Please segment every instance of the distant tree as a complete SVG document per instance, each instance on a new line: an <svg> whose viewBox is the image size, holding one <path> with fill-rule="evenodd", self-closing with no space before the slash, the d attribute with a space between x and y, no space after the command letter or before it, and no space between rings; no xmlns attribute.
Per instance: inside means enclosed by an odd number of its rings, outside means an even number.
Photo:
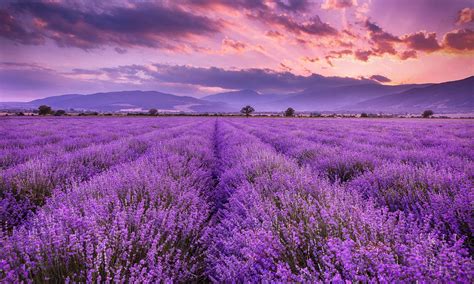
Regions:
<svg viewBox="0 0 474 284"><path fill-rule="evenodd" d="M51 114L52 112L52 110L50 106L45 105L41 105L40 107L39 105L38 112L39 110L39 115L44 115Z"/></svg>
<svg viewBox="0 0 474 284"><path fill-rule="evenodd" d="M246 117L249 117L251 113L253 113L255 110L252 106L248 105L244 107L243 107L240 112L241 112L241 113L246 115Z"/></svg>
<svg viewBox="0 0 474 284"><path fill-rule="evenodd" d="M295 110L292 108L290 107L286 109L284 113L285 116L288 117L293 117L295 114Z"/></svg>
<svg viewBox="0 0 474 284"><path fill-rule="evenodd" d="M429 118L435 113L431 110L426 110L422 113L422 117L425 118Z"/></svg>
<svg viewBox="0 0 474 284"><path fill-rule="evenodd" d="M150 109L149 109L148 113L153 116L157 115L158 114L158 110L154 108Z"/></svg>
<svg viewBox="0 0 474 284"><path fill-rule="evenodd" d="M366 118L369 117L367 113L361 113L360 117L362 118Z"/></svg>
<svg viewBox="0 0 474 284"><path fill-rule="evenodd" d="M64 110L59 110L55 111L54 115L57 116L62 116L66 114L66 111Z"/></svg>

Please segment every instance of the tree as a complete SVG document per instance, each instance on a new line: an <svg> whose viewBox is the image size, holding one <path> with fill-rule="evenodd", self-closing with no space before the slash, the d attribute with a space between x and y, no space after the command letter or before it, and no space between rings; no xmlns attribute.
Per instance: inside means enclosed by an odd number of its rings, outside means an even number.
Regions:
<svg viewBox="0 0 474 284"><path fill-rule="evenodd" d="M52 112L52 110L50 106L45 105L41 105L41 107L40 105L38 109L39 111L39 115L44 115L51 114Z"/></svg>
<svg viewBox="0 0 474 284"><path fill-rule="evenodd" d="M241 113L246 115L246 117L249 117L251 113L252 113L256 110L254 108L249 105L248 105L244 107L243 107L240 112L241 112Z"/></svg>
<svg viewBox="0 0 474 284"><path fill-rule="evenodd" d="M290 107L286 109L284 113L285 116L288 117L293 117L295 114L295 110L292 108Z"/></svg>
<svg viewBox="0 0 474 284"><path fill-rule="evenodd" d="M157 115L158 114L158 110L154 108L150 109L149 109L148 113L153 116Z"/></svg>
<svg viewBox="0 0 474 284"><path fill-rule="evenodd" d="M429 118L435 113L431 110L426 110L422 113L422 117L425 118Z"/></svg>
<svg viewBox="0 0 474 284"><path fill-rule="evenodd" d="M66 114L66 111L64 110L58 110L53 114L56 116L61 116Z"/></svg>

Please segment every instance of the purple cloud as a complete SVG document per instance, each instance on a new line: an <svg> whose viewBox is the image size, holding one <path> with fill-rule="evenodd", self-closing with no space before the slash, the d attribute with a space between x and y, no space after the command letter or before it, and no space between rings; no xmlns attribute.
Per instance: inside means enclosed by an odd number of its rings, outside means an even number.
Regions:
<svg viewBox="0 0 474 284"><path fill-rule="evenodd" d="M432 52L441 49L441 47L436 39L436 33L418 32L416 33L404 36L402 39L407 45L409 47L415 50L418 50L428 52Z"/></svg>
<svg viewBox="0 0 474 284"><path fill-rule="evenodd" d="M371 78L370 79L383 83L387 83L392 81L388 78L384 76L380 75L373 75L369 77Z"/></svg>
<svg viewBox="0 0 474 284"><path fill-rule="evenodd" d="M8 15L4 11L0 16L2 27L0 31L0 36L4 37L22 44L34 44L43 43L45 38L53 39L59 46L76 47L84 49L90 49L105 45L117 45L121 47L134 46L140 46L169 49L179 49L178 43L192 35L206 36L220 32L222 24L203 16L198 16L177 7L172 8L164 5L147 3L140 3L130 7L112 7L106 12L97 11L93 9L84 10L58 3L21 2L10 5ZM26 17L34 19L37 24L32 24L32 20L21 20ZM14 18L11 14L19 15Z"/></svg>
<svg viewBox="0 0 474 284"><path fill-rule="evenodd" d="M460 30L453 31L446 34L443 39L443 46L449 50L458 51L469 51L474 50L474 31L469 29L462 29Z"/></svg>

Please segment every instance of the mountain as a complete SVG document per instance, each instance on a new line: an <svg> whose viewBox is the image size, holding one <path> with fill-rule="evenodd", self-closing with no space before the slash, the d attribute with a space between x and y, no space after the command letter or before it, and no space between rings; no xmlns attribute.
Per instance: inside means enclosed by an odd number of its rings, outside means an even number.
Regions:
<svg viewBox="0 0 474 284"><path fill-rule="evenodd" d="M103 111L145 111L151 108L156 108L163 111L203 112L236 112L246 105L251 105L258 111L282 111L291 106L298 111L365 112L418 113L429 108L436 113L459 113L474 112L474 76L462 80L433 84L403 85L394 86L384 85L370 81L357 81L346 79L321 81L321 84L312 84L301 91L289 94L262 94L253 90L247 89L210 95L200 99L187 96L179 96L153 91L130 91L99 93L88 95L82 95L74 94L49 97L25 103L16 102L8 103L0 103L0 109L12 109L16 110L36 108L40 105L45 104L50 106L54 109L69 109Z"/></svg>
<svg viewBox="0 0 474 284"><path fill-rule="evenodd" d="M236 111L240 110L243 106L247 105L251 105L255 107L260 110L264 110L267 105L271 105L271 103L285 97L285 95L281 95L267 94L263 95L253 90L238 90L240 91L235 91L220 93L203 97L202 99L207 101L224 103L228 105Z"/></svg>
<svg viewBox="0 0 474 284"><path fill-rule="evenodd" d="M461 80L447 82L412 88L402 92L387 95L376 98L363 101L350 106L351 109L356 110L400 112L420 112L427 109L431 109L436 113L463 112L474 112L474 76L472 76Z"/></svg>
<svg viewBox="0 0 474 284"><path fill-rule="evenodd" d="M355 103L361 102L397 92L405 91L419 85L405 85L393 86L383 85L376 83L372 83L368 84L364 84L328 87L311 87L290 97L282 99L273 103L274 106L278 105L282 106L279 108L285 108L290 106L299 110L306 111L332 111L342 109Z"/></svg>
<svg viewBox="0 0 474 284"><path fill-rule="evenodd" d="M160 110L171 111L181 111L190 112L195 111L199 112L216 111L230 111L229 107L222 103L206 101L191 97L174 95L153 91L124 91L118 92L99 93L87 95L77 95L75 94L49 97L32 101L26 104L35 107L45 104L50 106L54 109L69 109L103 111L120 111L147 110L151 108L156 108Z"/></svg>

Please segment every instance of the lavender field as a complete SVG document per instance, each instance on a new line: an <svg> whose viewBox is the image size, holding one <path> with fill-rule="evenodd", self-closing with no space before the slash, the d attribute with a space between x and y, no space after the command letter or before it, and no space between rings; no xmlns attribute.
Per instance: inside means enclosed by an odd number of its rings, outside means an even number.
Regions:
<svg viewBox="0 0 474 284"><path fill-rule="evenodd" d="M474 215L474 123L468 120L348 119L219 118L175 117L129 118L51 118L4 118L0 120L0 282L206 282L337 282L350 281L373 282L457 282L472 283L474 279Z"/></svg>

